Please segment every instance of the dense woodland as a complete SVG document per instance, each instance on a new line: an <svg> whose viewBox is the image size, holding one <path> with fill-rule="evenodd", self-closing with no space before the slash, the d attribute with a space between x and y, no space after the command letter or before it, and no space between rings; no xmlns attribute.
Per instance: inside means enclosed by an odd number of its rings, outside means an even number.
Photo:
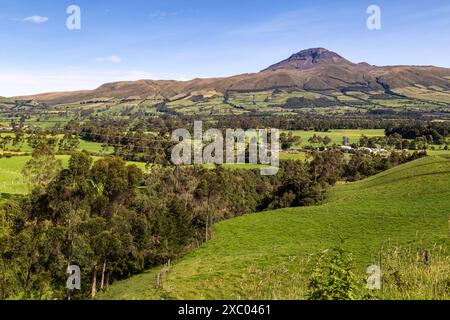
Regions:
<svg viewBox="0 0 450 320"><path fill-rule="evenodd" d="M82 122L78 119L71 121L62 130L70 130L79 131L87 124L97 127L108 128L127 128L131 131L157 132L163 135L180 128L192 129L194 121L204 121L204 129L215 128L221 129L228 128L239 128L245 130L259 128L277 128L281 130L297 130L318 131L325 132L332 129L385 129L401 127L403 126L412 128L428 126L449 131L450 127L449 121L437 122L435 118L414 115L408 116L403 115L385 116L375 115L371 116L367 115L340 116L336 115L331 116L323 115L295 115L283 116L271 114L266 114L243 114L238 117L234 116L222 116L218 115L213 117L180 115L176 116L168 115L164 115L156 117L135 117L131 116L127 118L114 119L109 117L93 117L83 121Z"/></svg>

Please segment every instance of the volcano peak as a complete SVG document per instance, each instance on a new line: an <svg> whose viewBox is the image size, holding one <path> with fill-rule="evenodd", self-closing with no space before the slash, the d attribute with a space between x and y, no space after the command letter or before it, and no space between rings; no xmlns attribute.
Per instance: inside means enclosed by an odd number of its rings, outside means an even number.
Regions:
<svg viewBox="0 0 450 320"><path fill-rule="evenodd" d="M282 69L290 69L305 70L313 68L317 65L324 64L352 64L350 62L341 56L336 53L331 51L324 48L310 48L299 52L294 54L287 59L273 65L262 71L264 72L269 71L274 71Z"/></svg>

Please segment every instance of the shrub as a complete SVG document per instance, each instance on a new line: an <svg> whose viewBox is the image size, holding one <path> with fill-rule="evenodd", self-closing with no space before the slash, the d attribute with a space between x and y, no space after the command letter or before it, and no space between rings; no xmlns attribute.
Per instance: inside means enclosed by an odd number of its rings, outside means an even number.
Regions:
<svg viewBox="0 0 450 320"><path fill-rule="evenodd" d="M353 259L351 255L346 252L341 248L338 248L331 251L327 250L320 253L308 284L308 300L353 300L357 299L358 282L352 270Z"/></svg>

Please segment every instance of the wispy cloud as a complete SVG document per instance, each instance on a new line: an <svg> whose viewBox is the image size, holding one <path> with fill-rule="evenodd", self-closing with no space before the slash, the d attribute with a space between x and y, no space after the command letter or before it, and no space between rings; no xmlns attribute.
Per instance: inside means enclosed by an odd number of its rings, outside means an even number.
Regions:
<svg viewBox="0 0 450 320"><path fill-rule="evenodd" d="M189 9L187 10L171 11L157 10L149 14L150 19L161 19L185 15L196 14L200 12L200 10L198 9Z"/></svg>
<svg viewBox="0 0 450 320"><path fill-rule="evenodd" d="M35 15L34 16L30 16L23 19L22 20L22 21L27 22L38 24L41 24L46 22L50 19L48 17Z"/></svg>
<svg viewBox="0 0 450 320"><path fill-rule="evenodd" d="M418 12L408 12L400 16L402 20L402 22L407 23L417 23L438 24L436 25L442 24L446 24L450 23L450 17L449 19L450 10L450 6L448 5L443 7L437 8L432 8Z"/></svg>
<svg viewBox="0 0 450 320"><path fill-rule="evenodd" d="M152 19L163 19L165 18L177 16L182 14L186 12L180 11L167 11L157 10L148 15ZM194 12L193 10L192 12Z"/></svg>
<svg viewBox="0 0 450 320"><path fill-rule="evenodd" d="M103 62L116 63L120 63L122 62L122 58L118 56L114 55L110 56L104 57L98 57L93 60L96 62Z"/></svg>
<svg viewBox="0 0 450 320"><path fill-rule="evenodd" d="M447 17L450 12L450 6L446 6L444 7L438 8L434 8L427 10L422 11L420 12L416 12L408 14L406 14L406 18L412 20L417 20L434 18L443 17Z"/></svg>
<svg viewBox="0 0 450 320"><path fill-rule="evenodd" d="M318 15L317 12L322 12L320 8L306 8L301 10L297 10L281 13L272 17L265 21L258 23L249 25L245 25L231 31L230 33L234 35L253 36L289 31L293 31L316 24L320 23L326 20L330 19L330 17L325 17L323 13Z"/></svg>
<svg viewBox="0 0 450 320"><path fill-rule="evenodd" d="M164 18L169 14L165 11L162 11L158 10L154 12L149 15L150 18Z"/></svg>

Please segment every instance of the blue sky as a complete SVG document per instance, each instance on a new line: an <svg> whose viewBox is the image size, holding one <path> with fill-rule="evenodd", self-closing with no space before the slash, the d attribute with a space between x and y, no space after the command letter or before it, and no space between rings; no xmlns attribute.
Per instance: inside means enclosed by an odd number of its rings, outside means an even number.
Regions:
<svg viewBox="0 0 450 320"><path fill-rule="evenodd" d="M258 71L303 49L313 47L325 47L355 62L365 61L377 65L404 64L450 66L450 4L449 0L407 1L364 0L324 1L280 0L126 0L71 0L0 0L0 96L94 88L103 83L112 81L145 79L171 79L184 80L200 77L224 76ZM373 4L380 6L382 15L382 30L367 30L367 7ZM66 29L67 7L74 4L81 8L81 30Z"/></svg>

